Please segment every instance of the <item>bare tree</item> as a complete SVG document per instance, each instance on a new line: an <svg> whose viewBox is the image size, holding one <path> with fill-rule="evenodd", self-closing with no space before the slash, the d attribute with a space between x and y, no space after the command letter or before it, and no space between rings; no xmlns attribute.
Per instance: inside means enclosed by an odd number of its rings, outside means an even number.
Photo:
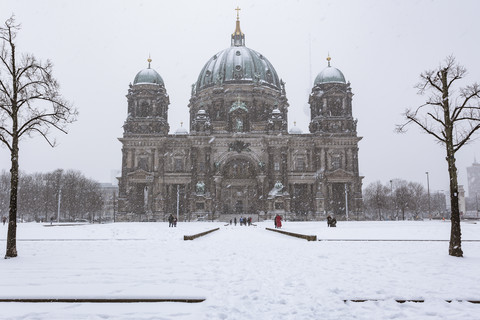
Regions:
<svg viewBox="0 0 480 320"><path fill-rule="evenodd" d="M412 196L410 188L408 186L408 182L404 180L399 180L398 178L395 182L396 188L395 186L394 194L395 202L396 206L400 211L402 215L402 220L405 220L405 212L412 209L411 196Z"/></svg>
<svg viewBox="0 0 480 320"><path fill-rule="evenodd" d="M467 72L466 68L458 64L453 56L449 56L436 69L423 72L420 76L420 81L416 86L419 90L419 94L429 94L426 103L416 108L407 109L404 114L406 122L397 126L398 132L404 132L407 126L412 123L418 125L422 130L431 135L440 143L445 146L450 182L451 224L451 231L449 249L449 254L453 256L462 257L460 220L458 198L458 186L455 153L470 140L472 136L480 127L480 87L477 83L456 89L454 85L465 76Z"/></svg>
<svg viewBox="0 0 480 320"><path fill-rule="evenodd" d="M388 200L389 188L383 185L382 185L380 181L376 181L368 185L364 192L365 206L366 204L367 208L376 211L376 215L379 221L386 218L382 214L382 210L385 211L388 206Z"/></svg>
<svg viewBox="0 0 480 320"><path fill-rule="evenodd" d="M409 190L410 196L410 208L414 219L424 219L424 213L429 208L426 208L425 203L428 203L428 197L424 187L420 183L414 182L409 182L407 186Z"/></svg>
<svg viewBox="0 0 480 320"><path fill-rule="evenodd" d="M66 133L66 125L76 120L77 111L60 95L58 82L53 78L51 61L40 62L31 54L18 55L16 49L16 36L21 26L15 22L14 15L0 27L0 38L1 42L0 53L0 141L9 149L11 156L11 168L9 218L6 253L5 258L17 257L16 241L17 200L19 163L19 141L24 137L39 134L53 147L56 141L49 138L50 129L54 128Z"/></svg>

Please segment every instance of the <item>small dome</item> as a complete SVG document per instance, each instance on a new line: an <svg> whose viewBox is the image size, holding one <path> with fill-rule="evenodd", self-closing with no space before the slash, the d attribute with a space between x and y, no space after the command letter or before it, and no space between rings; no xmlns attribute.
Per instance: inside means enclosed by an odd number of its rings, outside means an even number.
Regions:
<svg viewBox="0 0 480 320"><path fill-rule="evenodd" d="M300 128L296 126L296 122L295 122L293 127L290 129L289 133L292 134L303 134L303 132Z"/></svg>
<svg viewBox="0 0 480 320"><path fill-rule="evenodd" d="M154 69L148 68L144 69L137 73L134 80L133 84L143 84L147 83L152 84L164 85L163 79L161 77Z"/></svg>
<svg viewBox="0 0 480 320"><path fill-rule="evenodd" d="M339 69L333 67L332 68L330 63L331 59L330 54L326 59L328 62L328 66L318 74L315 80L314 85L329 83L339 83L346 84L345 78L343 74Z"/></svg>
<svg viewBox="0 0 480 320"><path fill-rule="evenodd" d="M314 85L316 85L326 83L341 83L345 84L346 82L345 78L342 72L338 69L334 67L328 66L328 67L321 71L317 76L315 80Z"/></svg>
<svg viewBox="0 0 480 320"><path fill-rule="evenodd" d="M180 127L175 131L175 135L187 135L189 134L187 130L185 130L187 129L183 127L183 122L181 125L181 127Z"/></svg>

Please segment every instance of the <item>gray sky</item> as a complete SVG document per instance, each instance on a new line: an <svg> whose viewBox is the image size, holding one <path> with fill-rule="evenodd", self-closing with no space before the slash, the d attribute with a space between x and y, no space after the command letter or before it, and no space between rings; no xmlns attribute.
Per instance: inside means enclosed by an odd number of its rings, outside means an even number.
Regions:
<svg viewBox="0 0 480 320"><path fill-rule="evenodd" d="M377 180L386 183L394 177L426 184L426 170L430 173L430 190L449 190L444 148L413 125L407 134L394 133L395 125L402 121L401 114L406 107L420 105L426 98L417 95L414 86L423 70L435 68L447 55L454 54L459 62L467 67L469 73L463 84L480 82L480 47L478 40L480 1L390 1L386 0L370 1L269 1L247 0L189 1L89 1L43 1L5 0L0 3L0 18L3 23L13 12L22 26L18 39L18 51L34 53L39 58L53 60L54 74L61 84L63 95L74 103L80 113L78 121L70 126L68 136L54 131L59 146L52 149L40 137L21 141L20 169L29 173L50 171L59 168L80 170L87 176L103 182L110 182L111 170L121 168L121 145L117 138L122 136L122 126L127 114L127 91L137 72L146 67L149 53L153 59L152 66L163 78L170 98L169 121L172 133L179 127L181 121L188 123L188 103L192 84L209 58L230 45L230 35L235 29L235 6L240 6L241 27L246 36L246 45L267 57L285 82L289 104L289 128L295 122L307 133L310 116L307 101L315 77L327 64L325 59L330 52L332 64L343 72L354 93L353 114L358 120L358 135L364 137L359 144L360 174L365 176L364 187ZM480 161L479 142L474 140L457 154L460 183L466 185L466 167L471 165L476 154ZM0 169L10 169L10 158L5 147L0 147Z"/></svg>

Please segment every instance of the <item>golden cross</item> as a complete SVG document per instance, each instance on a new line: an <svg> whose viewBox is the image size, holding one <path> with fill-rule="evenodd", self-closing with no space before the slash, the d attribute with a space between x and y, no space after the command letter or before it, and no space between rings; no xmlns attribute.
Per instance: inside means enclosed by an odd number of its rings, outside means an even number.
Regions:
<svg viewBox="0 0 480 320"><path fill-rule="evenodd" d="M236 9L233 9L237 11L237 21L239 18L239 12L241 9L239 7L238 5Z"/></svg>

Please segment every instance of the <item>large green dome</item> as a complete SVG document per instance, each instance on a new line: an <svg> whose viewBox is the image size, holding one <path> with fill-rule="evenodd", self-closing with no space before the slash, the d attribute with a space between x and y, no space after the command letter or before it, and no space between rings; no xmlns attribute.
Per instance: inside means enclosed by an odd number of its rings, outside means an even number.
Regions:
<svg viewBox="0 0 480 320"><path fill-rule="evenodd" d="M314 85L326 83L341 83L345 84L346 82L345 78L343 74L339 69L333 67L329 66L320 72L317 76L314 82Z"/></svg>
<svg viewBox="0 0 480 320"><path fill-rule="evenodd" d="M235 32L232 34L231 47L219 52L209 59L200 73L196 85L197 92L205 88L215 85L220 85L228 83L255 83L268 86L276 89L281 90L281 84L278 76L272 64L261 54L245 46L245 39L244 35L241 31L239 21L237 16L237 23Z"/></svg>
<svg viewBox="0 0 480 320"><path fill-rule="evenodd" d="M204 66L198 78L196 85L196 90L200 90L213 85L234 82L255 82L281 89L279 78L272 64L261 54L244 46L232 46L214 55Z"/></svg>
<svg viewBox="0 0 480 320"><path fill-rule="evenodd" d="M150 68L150 65L149 68L141 70L142 71L138 72L134 79L133 85L134 84L142 84L146 83L153 84L164 85L163 79L161 77L155 70Z"/></svg>

